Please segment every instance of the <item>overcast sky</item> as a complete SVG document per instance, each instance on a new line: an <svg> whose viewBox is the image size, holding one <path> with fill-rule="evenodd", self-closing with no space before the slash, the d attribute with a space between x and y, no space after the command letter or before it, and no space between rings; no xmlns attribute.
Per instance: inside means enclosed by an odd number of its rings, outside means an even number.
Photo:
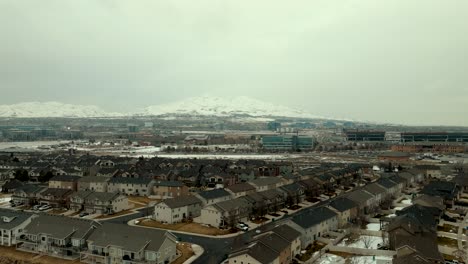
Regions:
<svg viewBox="0 0 468 264"><path fill-rule="evenodd" d="M344 117L355 119L412 124L468 125L468 0L365 0L361 1L331 0L296 0L292 1L250 0L40 0L0 0L0 105L29 101L55 101L78 104L94 104L111 111L129 111L139 107L175 101L188 97L210 94L225 97L244 95L270 102L301 108L317 115Z"/></svg>

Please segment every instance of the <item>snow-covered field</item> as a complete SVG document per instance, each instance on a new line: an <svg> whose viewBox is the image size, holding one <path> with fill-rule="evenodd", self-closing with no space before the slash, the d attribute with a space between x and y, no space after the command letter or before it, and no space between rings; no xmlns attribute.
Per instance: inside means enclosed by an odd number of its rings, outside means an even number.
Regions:
<svg viewBox="0 0 468 264"><path fill-rule="evenodd" d="M383 243L382 237L370 236L365 235L361 235L356 241L349 244L346 243L348 239L346 238L341 241L338 245L338 246L342 246L358 248L369 249L378 249L379 245Z"/></svg>
<svg viewBox="0 0 468 264"><path fill-rule="evenodd" d="M380 224L378 223L371 223L367 224L366 228L367 230L376 231L380 231Z"/></svg>
<svg viewBox="0 0 468 264"><path fill-rule="evenodd" d="M40 147L46 147L63 144L67 144L71 142L72 141L34 141L32 142L0 142L0 150L7 150L16 149L14 150L23 149L32 150L37 149Z"/></svg>
<svg viewBox="0 0 468 264"><path fill-rule="evenodd" d="M392 258L387 256L375 256L375 261L372 256L357 256L355 257L351 257L349 263L358 264L391 264L392 262ZM339 256L327 253L322 256L317 262L317 263L322 264L343 264L347 263L345 259Z"/></svg>

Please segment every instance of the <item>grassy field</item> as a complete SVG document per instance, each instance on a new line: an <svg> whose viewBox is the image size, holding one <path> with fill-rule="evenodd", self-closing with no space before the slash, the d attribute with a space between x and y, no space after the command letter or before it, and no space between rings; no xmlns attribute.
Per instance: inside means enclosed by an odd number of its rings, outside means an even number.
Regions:
<svg viewBox="0 0 468 264"><path fill-rule="evenodd" d="M188 232L200 234L216 236L229 234L231 232L228 230L221 230L217 228L205 226L195 223L185 223L167 224L163 224L154 220L146 219L137 224L142 226L159 228L177 231Z"/></svg>

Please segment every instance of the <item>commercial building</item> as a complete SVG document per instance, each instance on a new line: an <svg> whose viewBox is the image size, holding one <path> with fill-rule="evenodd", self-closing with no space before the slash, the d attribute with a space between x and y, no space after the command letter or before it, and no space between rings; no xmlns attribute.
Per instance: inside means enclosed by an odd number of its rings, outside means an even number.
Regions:
<svg viewBox="0 0 468 264"><path fill-rule="evenodd" d="M314 139L308 136L292 135L275 135L273 136L263 136L261 140L262 147L268 150L301 151L312 150L314 146Z"/></svg>
<svg viewBox="0 0 468 264"><path fill-rule="evenodd" d="M384 141L386 132L384 131L379 131L361 130L363 131L357 130L344 130L344 133L348 141Z"/></svg>

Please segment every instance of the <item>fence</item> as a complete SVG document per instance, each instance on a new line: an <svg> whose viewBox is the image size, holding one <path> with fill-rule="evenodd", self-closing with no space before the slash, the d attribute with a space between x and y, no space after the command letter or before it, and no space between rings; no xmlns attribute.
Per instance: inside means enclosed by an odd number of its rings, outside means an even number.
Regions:
<svg viewBox="0 0 468 264"><path fill-rule="evenodd" d="M391 257L395 255L396 255L396 251L385 250L367 249L361 248L357 248L342 246L334 246L330 245L329 248L330 251L333 251L346 253L358 255L379 256L387 256Z"/></svg>

